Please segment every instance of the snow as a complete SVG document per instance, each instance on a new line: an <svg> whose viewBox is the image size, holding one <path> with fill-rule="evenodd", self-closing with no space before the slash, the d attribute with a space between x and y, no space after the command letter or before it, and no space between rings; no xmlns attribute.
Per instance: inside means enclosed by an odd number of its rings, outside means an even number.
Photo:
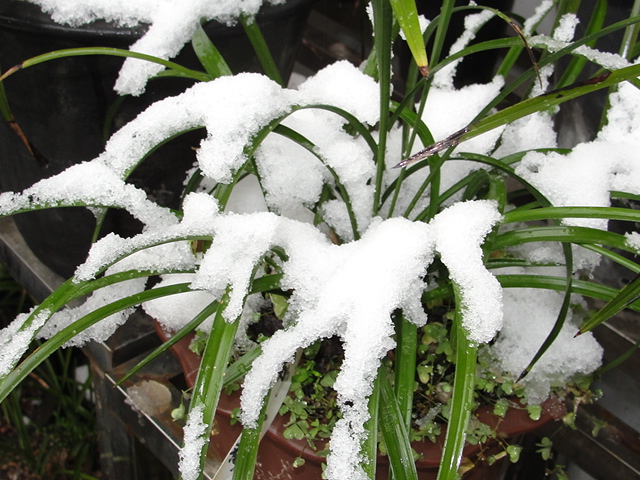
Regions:
<svg viewBox="0 0 640 480"><path fill-rule="evenodd" d="M464 22L464 30L462 34L452 45L449 51L449 56L459 52L469 45L469 44L475 37L480 28L486 24L495 15L493 11L489 10L484 10L480 12L466 16ZM458 59L438 71L434 76L434 86L445 89L453 89L453 79L455 75L457 67L462 61L462 59Z"/></svg>
<svg viewBox="0 0 640 480"><path fill-rule="evenodd" d="M254 16L262 5L262 0L191 0L187 2L177 2L173 0L27 0L37 5L52 16L54 21L75 26L89 23L97 19L103 19L124 26L134 26L140 24L150 24L147 32L130 47L131 51L148 54L167 60L177 55L185 44L189 41L202 20L213 20L232 25L241 15ZM165 68L157 64L135 59L126 59L114 89L120 94L138 95L144 92L147 80ZM271 5L281 3L285 0L270 0Z"/></svg>
<svg viewBox="0 0 640 480"><path fill-rule="evenodd" d="M203 404L198 404L190 409L189 415L184 430L183 445L179 452L179 468L182 480L196 480L200 477L199 473L200 469L200 453L205 443L205 437L207 429L203 419L204 408Z"/></svg>
<svg viewBox="0 0 640 480"><path fill-rule="evenodd" d="M601 131L594 141L577 145L569 154L529 152L516 168L516 172L536 187L556 206L610 206L610 191L623 191L640 195L640 164L637 160L637 152L639 147L640 121L640 92L631 84L623 84L618 87L618 92L611 95L611 104L607 115L608 123ZM564 224L606 229L607 225L606 219L565 219Z"/></svg>
<svg viewBox="0 0 640 480"><path fill-rule="evenodd" d="M171 333L178 331L194 318L194 316L214 301L216 300L211 294L205 291L191 291L163 297L148 301L143 304L143 308L147 314L159 322L164 331ZM194 279L194 274L189 273L187 274L174 274L162 276L162 279L154 288L173 285L181 283L191 283ZM200 330L210 332L213 319L214 318L210 317L197 328Z"/></svg>
<svg viewBox="0 0 640 480"><path fill-rule="evenodd" d="M432 224L436 231L436 249L440 252L442 261L447 267L451 279L460 289L463 316L462 323L466 330L471 341L479 343L485 343L491 340L502 325L502 290L497 280L484 266L481 246L485 237L501 217L494 202L486 201L458 203L444 210L433 219Z"/></svg>
<svg viewBox="0 0 640 480"><path fill-rule="evenodd" d="M504 290L504 325L495 342L488 350L490 354L496 357L500 368L517 378L533 358L553 327L563 302L563 293L548 290L519 288ZM600 366L603 350L590 332L574 338L578 325L570 310L563 328L556 341L521 382L525 388L526 401L531 404L539 404L548 397L551 387L564 385L578 374L588 374ZM520 267L498 273L520 274L533 272Z"/></svg>
<svg viewBox="0 0 640 480"><path fill-rule="evenodd" d="M0 379L9 374L27 350L33 339L37 331L44 325L50 314L49 310L42 310L36 313L31 319L29 314L21 314L8 326L0 330Z"/></svg>
<svg viewBox="0 0 640 480"><path fill-rule="evenodd" d="M573 40L576 28L579 22L579 19L575 13L569 13L562 16L559 21L558 24L553 33L553 39L563 42L569 42Z"/></svg>
<svg viewBox="0 0 640 480"><path fill-rule="evenodd" d="M530 37L534 29L542 20L548 13L554 5L554 0L543 0L536 8L534 14L525 20L523 27L523 33L527 38Z"/></svg>
<svg viewBox="0 0 640 480"><path fill-rule="evenodd" d="M147 199L145 193L132 185L126 184L108 167L98 162L85 162L71 167L56 176L42 180L20 194L10 192L0 193L0 215L8 215L29 209L39 208L48 208L65 205L71 206L85 204L89 205L122 208L126 209L136 218L146 224L169 225L176 222L175 216L167 210Z"/></svg>
<svg viewBox="0 0 640 480"><path fill-rule="evenodd" d="M505 128L501 140L501 144L494 154L495 158L501 158L515 153L533 149L550 148L557 148L557 136L554 128L552 116L545 112L538 112L531 115L524 117L509 124Z"/></svg>
<svg viewBox="0 0 640 480"><path fill-rule="evenodd" d="M613 53L603 52L585 45L581 45L573 50L573 53L583 56L587 59L601 66L606 69L613 70L623 68L631 65L623 56ZM570 45L571 41L563 41L543 35L538 35L529 39L529 43L532 48L543 48L547 50L552 54ZM564 34L566 32L560 32Z"/></svg>
<svg viewBox="0 0 640 480"><path fill-rule="evenodd" d="M261 75L248 73L230 77L222 77L210 82L199 83L179 95L158 101L113 135L99 160L110 166L118 175L125 175L143 158L144 154L164 140L189 129L205 126L209 135L202 141L198 150L198 161L205 175L216 181L230 183L232 174L247 160L244 148L262 127L290 110L298 96L297 92L283 89L274 82Z"/></svg>
<svg viewBox="0 0 640 480"><path fill-rule="evenodd" d="M627 244L631 247L635 249L636 251L640 252L640 233L638 232L630 232L625 235Z"/></svg>

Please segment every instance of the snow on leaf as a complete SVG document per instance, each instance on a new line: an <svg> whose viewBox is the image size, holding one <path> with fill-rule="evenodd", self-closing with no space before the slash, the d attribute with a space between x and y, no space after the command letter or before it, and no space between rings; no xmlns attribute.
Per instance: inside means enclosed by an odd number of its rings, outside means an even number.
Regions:
<svg viewBox="0 0 640 480"><path fill-rule="evenodd" d="M433 256L433 240L429 225L398 218L375 222L360 240L339 246L330 244L321 233L310 225L281 218L273 242L283 247L290 257L284 266L283 289L295 289L289 306L295 313L295 324L288 329L279 331L263 345L263 353L256 361L246 379L242 397L243 422L248 426L255 424L262 400L284 363L290 360L298 348L302 348L319 339L338 335L344 343L345 359L335 384L344 418L336 428L346 434L332 438L332 452L329 458L328 478L339 478L330 473L336 468L350 472L345 478L360 478L359 454L346 456L346 452L358 452L365 435L364 424L368 418L367 401L381 359L394 346L391 313L398 308L405 308L415 323L423 325L427 317L417 306L424 287L422 279Z"/></svg>
<svg viewBox="0 0 640 480"><path fill-rule="evenodd" d="M155 56L167 60L177 55L185 44L189 41L202 20L216 20L222 23L233 24L240 15L256 15L263 2L262 0L194 0L178 2L174 0L28 0L32 3L39 5L45 12L50 13L54 21L77 26L101 19L113 22L118 25L133 26L140 24L150 24L147 32L131 46L130 50ZM120 94L140 95L144 91L147 80L162 70L162 66L152 63L135 59L127 59L122 68L114 89ZM282 3L283 0L269 0L271 4Z"/></svg>
<svg viewBox="0 0 640 480"><path fill-rule="evenodd" d="M175 216L168 210L148 200L144 192L132 185L127 184L105 165L95 161L74 165L57 175L40 181L20 194L9 192L0 194L0 215L9 215L18 211L40 207L48 207L81 205L106 206L126 209L136 218L146 224L160 224L169 225L176 222Z"/></svg>
<svg viewBox="0 0 640 480"><path fill-rule="evenodd" d="M22 356L27 350L36 333L45 323L50 314L49 310L41 310L29 321L30 314L21 314L10 324L6 327L0 330L0 379L11 372Z"/></svg>
<svg viewBox="0 0 640 480"><path fill-rule="evenodd" d="M490 341L502 326L502 290L497 280L484 266L481 246L485 236L490 232L493 225L501 219L494 201L475 201L455 204L437 215L432 222L436 232L436 249L440 252L443 263L447 266L451 279L461 290L463 313L463 325L466 329L469 337L473 342L484 343Z"/></svg>
<svg viewBox="0 0 640 480"><path fill-rule="evenodd" d="M203 419L204 412L204 408L203 404L199 404L191 408L184 430L184 435L183 446L179 452L179 469L182 480L197 480L200 476L200 453L205 443L206 426Z"/></svg>

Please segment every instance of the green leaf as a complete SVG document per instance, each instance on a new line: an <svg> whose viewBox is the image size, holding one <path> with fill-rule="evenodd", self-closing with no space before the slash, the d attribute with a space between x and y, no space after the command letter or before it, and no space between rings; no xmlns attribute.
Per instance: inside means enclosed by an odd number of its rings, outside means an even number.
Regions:
<svg viewBox="0 0 640 480"><path fill-rule="evenodd" d="M273 293L272 292L269 296L274 308L274 312L277 318L282 320L284 317L288 308L288 300L285 296Z"/></svg>
<svg viewBox="0 0 640 480"><path fill-rule="evenodd" d="M376 51L379 82L380 108L379 137L377 148L375 155L376 170L373 209L373 216L377 215L381 205L380 200L382 193L384 173L386 169L385 161L387 136L389 128L389 117L391 93L391 49L393 41L392 34L392 13L391 8L387 0L372 0L374 35L374 44Z"/></svg>
<svg viewBox="0 0 640 480"><path fill-rule="evenodd" d="M582 334L593 329L600 324L618 313L640 298L640 273L634 280L625 286L601 309L592 317L583 323L580 327L579 334Z"/></svg>
<svg viewBox="0 0 640 480"><path fill-rule="evenodd" d="M317 158L327 169L335 181L336 185L336 189L342 199L347 211L354 239L358 240L360 236L356 217L348 191L342 182L335 169L331 167L319 153L314 144L305 137L297 132L283 125L278 125L274 130L274 132L284 136L295 142Z"/></svg>
<svg viewBox="0 0 640 480"><path fill-rule="evenodd" d="M428 59L421 29L415 0L390 0L395 16L402 31L415 61L422 75L426 77L429 73Z"/></svg>
<svg viewBox="0 0 640 480"><path fill-rule="evenodd" d="M451 16L454 10L455 0L443 0L440 11L440 13L436 18L432 24L437 20L435 37L432 50L431 57L433 63L437 63L439 62L442 50L445 43L445 39L449 31L449 27Z"/></svg>
<svg viewBox="0 0 640 480"><path fill-rule="evenodd" d="M235 461L235 466L233 470L233 480L252 480L256 463L261 432L268 403L264 402L261 415L259 415L258 424L255 428L244 428L241 435L240 443L237 450L237 455Z"/></svg>
<svg viewBox="0 0 640 480"><path fill-rule="evenodd" d="M251 16L241 15L240 20L246 34L252 45L260 63L266 75L274 81L284 87L285 84L274 60L270 50L258 25L255 20L255 17Z"/></svg>
<svg viewBox="0 0 640 480"><path fill-rule="evenodd" d="M493 413L498 416L500 417L504 417L509 407L509 405L508 401L504 398L500 398L496 402L494 406Z"/></svg>
<svg viewBox="0 0 640 480"><path fill-rule="evenodd" d="M521 229L503 233L497 237L494 246L496 250L517 245L531 242L546 241L555 241L579 244L592 244L605 245L627 251L632 252L636 252L633 248L627 244L626 238L622 235L593 228L572 226L544 226Z"/></svg>
<svg viewBox="0 0 640 480"><path fill-rule="evenodd" d="M522 452L523 448L522 446L516 445L511 445L507 446L506 451L509 455L509 458L512 463L517 463L520 457L520 453Z"/></svg>
<svg viewBox="0 0 640 480"><path fill-rule="evenodd" d="M582 82L529 99L523 101L511 107L506 108L470 126L467 131L460 137L459 142L465 141L476 136L536 112L548 110L567 101L617 84L640 75L640 65L634 65L598 76Z"/></svg>
<svg viewBox="0 0 640 480"><path fill-rule="evenodd" d="M539 405L527 405L527 411L531 420L536 421L537 421L541 418L542 412L542 407Z"/></svg>
<svg viewBox="0 0 640 480"><path fill-rule="evenodd" d="M117 384L121 384L131 377L166 351L187 335L192 332L195 328L212 315L217 312L219 306L218 302L213 302L208 305L200 312L186 325L173 335L165 342L151 352L142 360L127 372L124 376Z"/></svg>
<svg viewBox="0 0 640 480"><path fill-rule="evenodd" d="M599 368L595 371L593 376L600 377L606 372L616 367L631 357L640 347L640 339L634 345L625 352L616 358L605 365Z"/></svg>
<svg viewBox="0 0 640 480"><path fill-rule="evenodd" d="M413 396L415 385L416 363L416 356L418 341L417 326L402 315L398 318L397 325L397 346L395 352L396 357L395 370L395 392L400 410L403 414L405 427L409 432L412 426Z"/></svg>
<svg viewBox="0 0 640 480"><path fill-rule="evenodd" d="M552 448L553 444L551 440L547 437L543 437L540 442L536 446L538 447L537 451L545 461L550 459L552 455Z"/></svg>
<svg viewBox="0 0 640 480"><path fill-rule="evenodd" d="M566 280L565 278L542 275L497 275L496 277L503 288L541 288L559 291L564 291L566 287ZM584 295L592 298L609 301L619 293L617 289L591 282L573 279L572 284L572 291L577 294ZM627 306L635 311L640 311L640 302L636 301ZM443 295L444 291L440 291L438 295Z"/></svg>
<svg viewBox="0 0 640 480"><path fill-rule="evenodd" d="M286 428L283 433L283 436L288 439L293 439L302 440L305 436L305 430L304 432L296 422L294 424Z"/></svg>
<svg viewBox="0 0 640 480"><path fill-rule="evenodd" d="M465 442L467 429L471 413L474 409L474 389L476 381L477 355L478 346L467 339L467 333L461 324L462 320L462 307L457 287L456 288L456 315L455 319L456 329L456 355L453 394L450 405L451 408L440 467L438 473L437 480L456 480Z"/></svg>
<svg viewBox="0 0 640 480"><path fill-rule="evenodd" d="M574 56L569 64L566 68L557 84L559 89L577 81L579 76L587 62L586 57ZM587 36L592 34L602 28L608 10L607 5L607 0L597 0L591 13L589 21L584 35ZM595 47L595 39L585 44L590 47Z"/></svg>
<svg viewBox="0 0 640 480"><path fill-rule="evenodd" d="M533 368L540 359L552 345L562 330L571 305L572 284L573 264L573 255L572 250L569 244L563 242L562 246L565 259L565 283L563 303L562 304L556 320L552 329L545 339L543 343L539 348L530 362L520 375L518 381L522 380Z"/></svg>
<svg viewBox="0 0 640 480"><path fill-rule="evenodd" d="M110 56L134 58L161 65L181 76L199 81L207 81L212 79L208 74L189 69L173 62L149 55L122 49L103 47L84 47L82 48L76 48L57 50L33 57L24 61L8 70L0 78L0 82L20 70L49 61L61 58L82 56L105 55Z"/></svg>
<svg viewBox="0 0 640 480"><path fill-rule="evenodd" d="M223 386L226 368L229 361L239 321L229 322L222 316L228 301L228 294L225 294L220 302L218 310L214 319L207 345L203 354L202 361L193 390L193 396L191 402L190 411L199 406L203 406L202 420L205 428L200 437L204 442L200 452L199 472L203 471L204 465L209 444L210 436L216 409Z"/></svg>
<svg viewBox="0 0 640 480"><path fill-rule="evenodd" d="M185 404L181 402L179 406L171 411L171 416L174 421L177 420L181 420L185 418L186 411Z"/></svg>
<svg viewBox="0 0 640 480"><path fill-rule="evenodd" d="M628 208L608 207L547 207L525 210L514 210L504 214L503 219L503 223L515 223L555 219L580 218L602 218L612 220L617 220L635 222L640 222L640 211Z"/></svg>
<svg viewBox="0 0 640 480"><path fill-rule="evenodd" d="M365 424L365 428L367 432L367 436L362 446L361 450L363 461L361 465L367 476L370 480L374 480L376 476L378 445L378 429L382 428L380 411L381 405L381 381L380 379L382 367L380 367L376 378L373 385L373 390L369 398L368 405L368 410L370 417Z"/></svg>
<svg viewBox="0 0 640 480"><path fill-rule="evenodd" d="M413 451L410 444L408 431L405 425L404 413L393 390L390 375L384 366L379 369L378 380L379 378L381 399L379 420L381 429L389 458L391 470L396 479L410 480L418 478L415 463L413 459Z"/></svg>
<svg viewBox="0 0 640 480"><path fill-rule="evenodd" d="M200 62L212 79L224 76L228 76L233 74L225 60L210 39L200 24L193 35L191 42L194 50Z"/></svg>

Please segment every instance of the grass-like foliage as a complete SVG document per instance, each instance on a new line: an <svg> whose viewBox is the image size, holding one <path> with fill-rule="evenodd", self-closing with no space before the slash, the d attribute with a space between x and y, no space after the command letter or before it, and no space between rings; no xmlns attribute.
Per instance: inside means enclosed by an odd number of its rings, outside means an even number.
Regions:
<svg viewBox="0 0 640 480"><path fill-rule="evenodd" d="M600 284L588 276L600 260L613 263L631 278L640 272L636 259L640 238L629 232L640 219L637 153L640 116L636 35L640 17L633 16L612 25L602 24L606 2L598 2L584 37L574 39L575 15L569 8L577 2L561 2L551 35L536 32L553 3L543 1L535 16L521 24L505 13L477 5L454 7L454 1L444 0L439 15L421 26L413 0L371 0L374 45L363 71L343 62L326 68L295 90L283 88L255 21L245 16L240 19L269 76L233 74L202 29L196 29L192 44L204 68L201 73L137 53L96 48L53 52L27 61L4 75L64 56L91 55L129 56L162 64L165 75L180 75L196 83L180 96L160 101L114 134L101 155L21 192L0 195L0 215L61 206L91 206L98 216L107 208L124 208L146 226L142 233L129 239L110 235L96 242L85 264L49 298L0 333L0 401L4 401L36 367L63 346L107 338L142 303L149 312L185 311L184 297L195 311L184 320L164 325L177 332L172 343L195 329L205 330L202 364L191 397L180 466L184 480L200 478L220 393L246 372L239 417L245 428L235 460L234 479L250 479L253 475L266 400L283 366L322 340L338 339L345 354L338 373L317 375L307 362L294 374L292 393L281 411L296 415L286 435L306 437L297 400L318 394L309 377L336 391L326 474L332 480L374 478L379 444L384 446L395 479L417 479L410 440L432 438L435 416L448 423L438 479L456 479L466 441L480 441L488 435L468 427L477 405L487 398L499 413L517 395L532 411L549 395L584 394L584 379L598 367L600 351L589 331L626 307L638 311L639 280L625 286ZM166 140L201 126L208 129L178 212L164 208L125 180L150 151ZM558 146L554 132L554 116L566 103L596 92L608 97L603 125L594 141ZM490 84L454 87L457 63L485 50L496 53L496 76ZM402 99L392 92L392 49L402 30L414 57ZM258 347L246 335L247 324L270 301L283 325ZM474 44L474 34L496 14L506 27L504 37ZM447 53L443 45L452 20L467 17L465 36ZM618 54L597 52L597 41L619 31L624 33ZM233 213L234 195L260 196L249 213ZM584 296L608 302L596 315L587 314ZM630 225L621 233L606 230L609 220ZM21 358L36 337L47 339L28 356ZM328 434L326 424L309 422L316 434ZM146 279L161 275L164 282L148 290ZM3 115L10 120L10 99L2 98ZM428 419L415 429L414 411ZM505 454L517 459L518 447L506 447ZM585 77L586 65L595 66L595 75ZM90 293L83 306L68 306ZM249 352L234 363L239 348Z"/></svg>

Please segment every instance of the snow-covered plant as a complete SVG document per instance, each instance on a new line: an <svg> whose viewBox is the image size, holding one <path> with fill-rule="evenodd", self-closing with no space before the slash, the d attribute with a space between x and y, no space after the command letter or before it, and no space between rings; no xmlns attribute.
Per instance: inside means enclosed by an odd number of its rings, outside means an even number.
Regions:
<svg viewBox="0 0 640 480"><path fill-rule="evenodd" d="M452 1L444 0L439 17L419 23L413 0L371 0L375 48L362 70L344 62L328 66L295 89L287 89L262 74L230 74L212 49L201 56L208 73L190 73L202 81L175 97L159 101L113 135L102 154L22 192L0 194L0 215L61 206L89 206L98 216L104 208L124 208L144 224L143 232L129 239L111 234L96 242L75 275L28 315L21 316L0 333L0 401L55 348L108 338L141 303L180 338L197 327L209 333L192 397L180 464L183 479L199 478L226 367L236 341L247 342L243 329L268 292L286 296L285 327L263 343L244 381L240 416L244 429L233 478L252 478L265 398L284 365L319 338L339 337L345 356L334 386L341 415L332 432L326 475L331 480L374 478L379 425L396 479L417 478L409 441L419 328L428 325L431 305L450 305L454 315L451 340L456 367L440 479L455 479L473 405L479 355L526 389L526 400L535 406L547 397L551 388L597 369L602 351L588 331L625 307L636 309L640 280L619 289L583 279L604 258L638 274L640 265L617 251L637 253L638 235L607 232L607 220L640 221L637 210L611 205L640 198L640 165L636 156L640 135L640 95L638 91L635 36L638 16L603 28L601 15L595 16L584 37L573 40L577 16L563 10L551 37L535 31L554 3L546 0L513 36L473 45L474 34L494 15L514 25L506 15L476 4L454 8ZM167 139L199 126L208 129L187 182L181 211L172 211L157 204L125 179L150 150ZM554 113L567 100L609 88L608 121L593 141L559 149L553 127ZM455 88L453 82L458 61L482 50L506 51L492 83ZM403 101L391 100L391 48L401 28L415 58ZM451 15L466 15L466 31L446 57L441 51ZM571 315L584 296L607 300L605 308L582 323ZM626 32L620 54L604 54L591 48L597 39L617 31ZM515 77L515 61L530 47L543 54ZM35 337L48 338L34 354L19 362ZM586 61L603 68L593 78L580 79ZM554 85L553 71L564 58L573 59ZM183 315L185 304L201 306L195 317ZM147 278L161 274L163 282L147 290ZM91 294L83 304L69 308L70 301ZM395 349L392 371L383 359ZM56 56L52 55L23 63L23 68ZM423 45L432 38L434 46L428 58ZM510 100L514 91L526 92L519 102ZM239 207L249 194L260 199Z"/></svg>

